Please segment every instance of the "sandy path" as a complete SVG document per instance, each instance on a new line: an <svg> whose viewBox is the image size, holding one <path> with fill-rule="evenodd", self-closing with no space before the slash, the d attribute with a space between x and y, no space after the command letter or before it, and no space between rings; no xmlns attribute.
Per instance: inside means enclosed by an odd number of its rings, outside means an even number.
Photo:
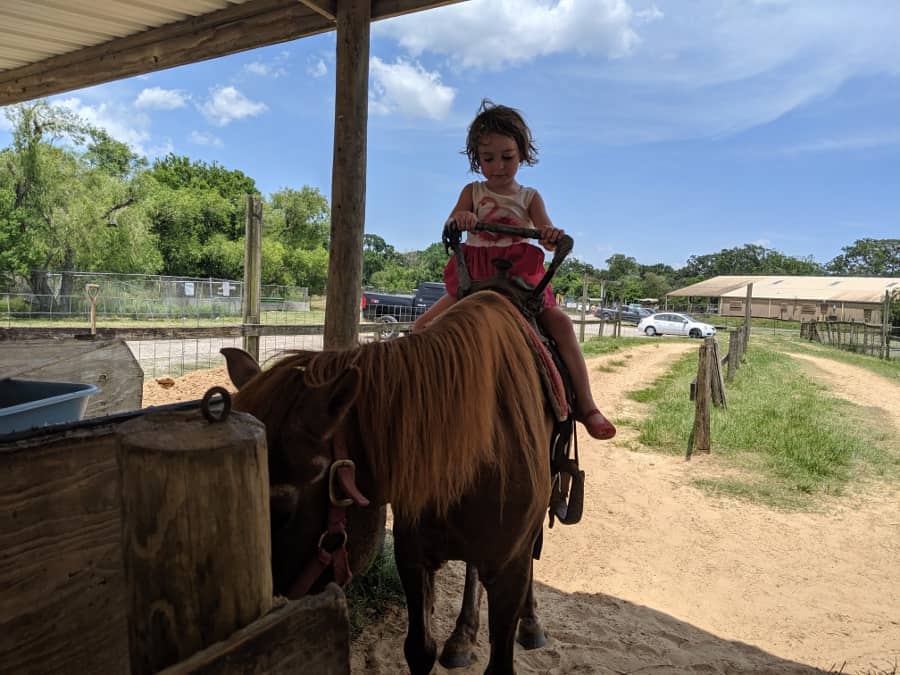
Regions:
<svg viewBox="0 0 900 675"><path fill-rule="evenodd" d="M532 652L517 650L516 665L519 673L676 673L687 672L724 673L815 672L810 666L853 673L892 668L900 659L900 521L897 492L868 495L851 504L831 503L826 513L785 514L740 502L711 498L688 484L692 478L717 473L716 455L691 461L628 450L636 446L634 430L623 428L613 443L581 439L582 465L589 477L583 522L571 527L558 526L546 534L543 557L535 566L539 612L551 637L548 647ZM661 340L622 355L604 356L591 361L594 392L603 409L617 419L642 415L642 405L625 398L624 392L643 386L680 354L697 349L695 344ZM368 629L354 645L353 673L405 673L402 649L406 617L399 613ZM440 572L435 636L442 641L452 628L461 588L461 564L452 564ZM900 388L878 377L881 405L900 412ZM486 612L483 607L479 664L458 673L482 673L487 657ZM595 369L597 365L626 358L629 364L608 374ZM871 387L868 372L857 369L860 390L846 393L849 398Z"/></svg>

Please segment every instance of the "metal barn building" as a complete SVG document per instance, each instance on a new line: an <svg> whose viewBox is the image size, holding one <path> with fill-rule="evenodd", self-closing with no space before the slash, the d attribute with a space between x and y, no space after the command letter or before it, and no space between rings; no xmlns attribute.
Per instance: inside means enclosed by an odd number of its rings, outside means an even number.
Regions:
<svg viewBox="0 0 900 675"><path fill-rule="evenodd" d="M792 276L762 275L742 276L718 276L668 293L667 297L685 297L718 299L719 313L725 316L744 316L748 284L752 284L751 316L797 320L827 319L850 320L881 324L885 294L900 290L900 277Z"/></svg>

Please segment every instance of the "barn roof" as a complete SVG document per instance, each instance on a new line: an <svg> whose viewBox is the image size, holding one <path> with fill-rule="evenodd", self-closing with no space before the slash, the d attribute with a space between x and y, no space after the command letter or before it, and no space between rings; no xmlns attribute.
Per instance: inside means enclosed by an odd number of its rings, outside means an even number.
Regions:
<svg viewBox="0 0 900 675"><path fill-rule="evenodd" d="M109 81L129 77L334 30L336 0L156 0L144 3L131 0L3 0L0 4L0 106L43 97ZM453 3L460 0L371 0L372 21Z"/></svg>
<svg viewBox="0 0 900 675"><path fill-rule="evenodd" d="M752 295L754 299L831 301L873 303L881 303L887 290L891 292L900 289L900 277L797 276L772 276L749 275L745 276L719 276L667 293L671 296L745 298L747 284L753 283Z"/></svg>

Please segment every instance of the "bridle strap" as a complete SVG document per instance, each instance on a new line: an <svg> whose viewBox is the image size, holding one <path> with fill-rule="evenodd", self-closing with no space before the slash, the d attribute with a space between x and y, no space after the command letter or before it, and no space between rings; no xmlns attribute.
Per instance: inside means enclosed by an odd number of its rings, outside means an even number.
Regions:
<svg viewBox="0 0 900 675"><path fill-rule="evenodd" d="M329 505L326 528L320 537L315 557L308 561L292 585L288 593L289 599L296 599L305 595L330 565L334 568L334 581L342 587L346 586L352 579L347 548L346 517L346 508L354 504L361 506L369 505L369 500L362 495L355 483L355 463L349 459L343 427L338 427L333 437L332 448L333 461L329 469L328 480Z"/></svg>

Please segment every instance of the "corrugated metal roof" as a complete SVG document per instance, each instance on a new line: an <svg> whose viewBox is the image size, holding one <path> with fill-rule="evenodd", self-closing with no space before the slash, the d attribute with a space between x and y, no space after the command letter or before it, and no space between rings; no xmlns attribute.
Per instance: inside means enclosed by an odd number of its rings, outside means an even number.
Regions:
<svg viewBox="0 0 900 675"><path fill-rule="evenodd" d="M0 72L32 64L54 56L66 54L85 47L101 45L117 38L123 38L143 31L244 3L250 0L155 0L151 3L113 0L3 0L0 4Z"/></svg>
<svg viewBox="0 0 900 675"><path fill-rule="evenodd" d="M831 301L874 303L882 303L886 291L892 292L900 288L900 277L784 276L719 276L670 292L669 296L745 298L747 284L753 283L752 295L753 299Z"/></svg>
<svg viewBox="0 0 900 675"><path fill-rule="evenodd" d="M337 0L0 0L0 105L20 102L114 80L334 30ZM455 3L462 0L371 0L372 21Z"/></svg>

